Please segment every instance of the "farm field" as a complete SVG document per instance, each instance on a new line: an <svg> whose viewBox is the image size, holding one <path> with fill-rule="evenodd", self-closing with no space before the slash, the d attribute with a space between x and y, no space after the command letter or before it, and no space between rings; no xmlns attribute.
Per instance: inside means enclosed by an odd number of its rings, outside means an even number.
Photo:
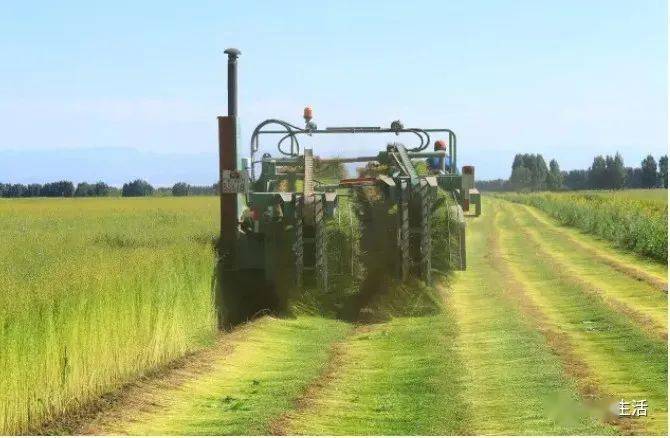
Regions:
<svg viewBox="0 0 670 438"><path fill-rule="evenodd" d="M216 322L212 307L211 284L214 259L211 242L216 232L217 198L129 198L0 200L0 366L0 434L19 432L43 419L54 417L155 368L213 342Z"/></svg>
<svg viewBox="0 0 670 438"><path fill-rule="evenodd" d="M666 189L649 190L550 192L516 193L497 193L493 195L514 202L534 206L547 213L562 224L575 227L587 233L601 238L612 243L621 249L631 251L664 264L668 261L668 236L667 232L668 212Z"/></svg>
<svg viewBox="0 0 670 438"><path fill-rule="evenodd" d="M2 433L29 429L36 432L124 434L625 434L667 434L667 291L667 265L614 249L609 243L563 226L542 211L526 205L485 197L482 217L468 219L468 270L438 281L433 290L408 290L434 304L418 312L384 309L388 317L365 324L300 312L290 319L265 316L216 336L210 294L212 261L211 244L217 205L215 198L25 201L0 202L2 227L11 231L2 238L4 295L1 310L3 361L0 377L3 384L30 377L30 390L14 387L1 394ZM609 413L612 406L620 400L646 400L648 416L620 418ZM44 359L26 371L21 364L37 355ZM136 381L146 370L169 363L159 372ZM33 319L35 305L46 318ZM81 404L83 409L60 415ZM42 425L35 418L54 420Z"/></svg>
<svg viewBox="0 0 670 438"><path fill-rule="evenodd" d="M631 189L621 190L605 191L599 190L586 191L582 192L606 197L611 197L627 199L641 200L655 202L661 205L668 205L668 189L659 188L657 189Z"/></svg>

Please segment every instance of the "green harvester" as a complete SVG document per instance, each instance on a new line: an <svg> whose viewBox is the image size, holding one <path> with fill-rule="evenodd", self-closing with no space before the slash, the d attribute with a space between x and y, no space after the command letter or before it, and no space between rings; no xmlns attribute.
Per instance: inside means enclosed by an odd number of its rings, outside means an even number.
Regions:
<svg viewBox="0 0 670 438"><path fill-rule="evenodd" d="M390 274L402 283L412 276L430 284L432 280L432 255L431 220L437 210L446 215L449 240L448 262L452 269L464 270L466 266L465 235L465 213L473 208L475 217L481 214L481 196L474 186L474 166L465 166L459 171L457 164L456 134L449 129L405 128L400 121L395 121L387 128L371 126L354 126L317 128L310 106L304 109L304 128L278 119L266 119L254 129L251 137L249 155L243 158L239 140L237 112L237 63L240 52L236 49L227 49L228 61L228 116L218 117L220 170L219 177L221 226L218 247L219 256L217 305L221 321L246 318L263 309L280 309L286 305L284 290L314 287L327 292L329 285L327 254L326 223L335 216L342 196L364 198L363 194L374 192L375 202L361 203L357 211L361 225L361 240L383 225L378 223L370 205L385 212L384 233L389 232L383 247L375 248L391 258ZM368 156L325 158L316 157L310 147L301 149L300 140L322 135L346 135L393 135L410 134L416 137L418 143L410 148L399 142L390 143L376 155ZM365 166L359 177L322 181L315 177L316 167L350 165L359 162ZM277 140L278 157L265 153L258 157L263 139ZM429 150L432 134L443 134L448 140L436 142L435 150Z"/></svg>

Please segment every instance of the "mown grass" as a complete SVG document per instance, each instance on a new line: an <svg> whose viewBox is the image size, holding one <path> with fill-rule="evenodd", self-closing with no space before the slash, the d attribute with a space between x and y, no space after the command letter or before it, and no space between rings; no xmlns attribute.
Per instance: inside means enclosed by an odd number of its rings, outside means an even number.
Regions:
<svg viewBox="0 0 670 438"><path fill-rule="evenodd" d="M216 197L193 198L109 199L56 199L0 200L0 356L0 434L16 433L76 407L148 370L210 343L215 333L215 318L212 305L211 284L214 256L211 242L216 232Z"/></svg>
<svg viewBox="0 0 670 438"><path fill-rule="evenodd" d="M232 353L217 360L210 370L195 379L177 387L160 393L132 411L123 420L103 426L102 432L117 434L152 435L266 435L271 433L271 422L283 412L292 408L294 401L327 365L331 343L343 338L351 328L347 323L316 317L302 317L292 320L285 320L266 317L253 323L249 329L232 344Z"/></svg>
<svg viewBox="0 0 670 438"><path fill-rule="evenodd" d="M446 303L455 319L456 331L456 350L465 366L461 372L463 396L470 408L468 414L468 431L472 434L520 434L524 435L547 434L593 434L602 435L616 433L615 429L592 418L578 390L577 385L565 372L559 359L547 343L547 339L514 297L521 292L519 285L508 276L506 259L497 255L498 230L493 222L499 206L489 199L485 199L486 215L468 221L468 241L469 265L467 271L454 273Z"/></svg>
<svg viewBox="0 0 670 438"><path fill-rule="evenodd" d="M454 349L455 328L451 317L440 314L421 317L397 317L387 322L360 327L354 334L338 344L332 370L319 382L318 391L308 394L296 411L289 413L284 420L284 431L289 434L328 435L415 435L466 434L469 412L460 381L464 366Z"/></svg>
<svg viewBox="0 0 670 438"><path fill-rule="evenodd" d="M539 220L530 207L515 207L510 215L520 224L527 236L540 241L554 264L562 269L565 274L579 279L583 285L588 285L589 289L596 291L608 302L613 302L616 308L620 303L641 316L640 320L657 326L662 331L667 332L668 302L666 293L655 288L651 285L641 281L604 263L595 263L592 253L575 250L575 246L565 238L558 228L553 228L548 224Z"/></svg>
<svg viewBox="0 0 670 438"><path fill-rule="evenodd" d="M665 263L668 257L667 202L663 203L656 200L643 199L637 190L627 196L625 192L619 192L521 193L501 193L495 195L509 201L531 205L544 211L564 225L573 226L612 242L621 248L627 249Z"/></svg>
<svg viewBox="0 0 670 438"><path fill-rule="evenodd" d="M667 431L667 342L650 336L636 323L607 304L600 295L592 293L584 283L563 270L542 253L544 245L542 241L530 234L510 230L523 230L522 225L515 221L511 211L514 207L508 204L503 206L499 228L503 231L501 239L506 249L505 256L510 261L518 281L522 283L535 304L545 313L548 326L560 328L570 342L576 352L587 365L596 382L611 398L608 402L613 404L622 398L626 400L647 400L650 406L655 406L654 413L645 418L636 419L628 426L648 433L661 434Z"/></svg>

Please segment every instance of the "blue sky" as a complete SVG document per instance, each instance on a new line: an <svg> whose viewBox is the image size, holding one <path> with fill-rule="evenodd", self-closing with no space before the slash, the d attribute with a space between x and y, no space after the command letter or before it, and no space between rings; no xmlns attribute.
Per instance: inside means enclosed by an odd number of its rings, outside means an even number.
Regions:
<svg viewBox="0 0 670 438"><path fill-rule="evenodd" d="M320 126L363 124L385 126L398 117L408 126L452 128L459 136L461 164L475 164L480 178L507 177L514 152L543 153L546 159L556 158L564 169L587 167L595 154L621 152L627 165L637 165L646 153L661 156L667 148L667 9L665 1L453 1L315 2L213 1L163 2L58 2L3 2L0 19L0 156L39 156L41 150L99 149L99 155L89 153L62 176L75 179L97 175L108 178L127 169L115 159L106 165L106 154L118 147L166 157L187 155L202 162L202 170L177 175L170 168L150 170L155 183L168 184L178 178L201 184L216 179L216 115L226 113L224 48L234 46L240 48L240 113L245 148L250 130L264 118L275 117L301 124L301 108L310 103ZM366 154L383 147L389 138L340 137L312 142L317 154ZM5 160L0 179L27 183L53 172L42 159L32 166Z"/></svg>

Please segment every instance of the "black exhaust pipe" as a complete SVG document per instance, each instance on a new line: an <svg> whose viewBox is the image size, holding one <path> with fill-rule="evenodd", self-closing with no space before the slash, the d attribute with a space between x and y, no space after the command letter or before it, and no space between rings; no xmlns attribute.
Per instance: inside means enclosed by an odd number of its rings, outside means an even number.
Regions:
<svg viewBox="0 0 670 438"><path fill-rule="evenodd" d="M228 48L223 52L228 55L228 80L227 84L228 88L228 117L237 117L238 108L237 107L237 59L241 53L237 48Z"/></svg>

